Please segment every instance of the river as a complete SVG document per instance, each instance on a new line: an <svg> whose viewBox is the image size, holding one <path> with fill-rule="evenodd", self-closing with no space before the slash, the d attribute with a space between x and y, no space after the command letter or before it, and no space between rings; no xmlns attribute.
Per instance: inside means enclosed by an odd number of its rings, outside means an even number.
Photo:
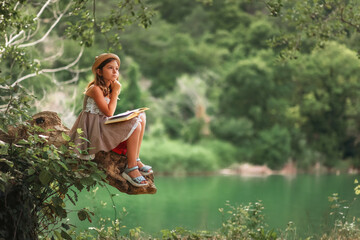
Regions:
<svg viewBox="0 0 360 240"><path fill-rule="evenodd" d="M341 199L347 200L352 205L347 215L360 217L360 201L354 201L354 179L360 179L359 175L299 175L291 177L273 175L266 177L218 176L155 177L155 183L159 191L153 195L126 195L109 186L108 190L101 186L94 192L90 193L84 192L80 194L78 207L87 207L96 213L93 219L94 225L86 221L80 223L75 214L70 215L70 223L74 224L83 229L95 225L100 217L114 219L114 210L109 192L114 195L113 199L117 208L117 217L125 206L128 213L122 220L122 224L128 228L141 227L142 231L151 234L158 234L163 229L173 229L177 227L183 227L190 230L216 230L221 226L222 218L218 208L224 208L227 200L234 205L241 204L245 205L251 202L261 200L264 206L265 221L269 225L269 229L285 229L289 221L294 222L298 233L304 236L321 232L329 219L330 205L328 197L337 192Z"/></svg>

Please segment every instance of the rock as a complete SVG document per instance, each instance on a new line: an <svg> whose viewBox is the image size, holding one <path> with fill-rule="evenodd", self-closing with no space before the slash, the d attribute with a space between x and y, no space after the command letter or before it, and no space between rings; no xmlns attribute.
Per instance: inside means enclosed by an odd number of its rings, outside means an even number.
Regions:
<svg viewBox="0 0 360 240"><path fill-rule="evenodd" d="M296 175L297 173L297 168L295 162L293 160L289 160L280 171L277 172L281 175L289 176L292 175Z"/></svg>
<svg viewBox="0 0 360 240"><path fill-rule="evenodd" d="M220 170L220 174L229 175L253 176L257 177L260 176L280 175L287 176L294 176L297 174L297 170L295 162L291 160L289 160L284 166L282 169L278 170L273 170L268 167L269 166L263 165L253 165L249 163L235 164L233 165L229 168Z"/></svg>
<svg viewBox="0 0 360 240"><path fill-rule="evenodd" d="M257 165L253 165L248 163L244 163L240 164L236 164L232 166L228 169L224 169L220 171L221 174L228 175L233 175L252 176L268 176L274 173L273 172L273 171L265 165L260 165L262 166Z"/></svg>
<svg viewBox="0 0 360 240"><path fill-rule="evenodd" d="M135 187L126 181L121 175L127 163L127 157L111 151L112 152L100 152L96 154L94 161L99 165L97 166L106 172L108 183L122 192L133 195L138 194L154 194L157 190L154 182L154 178L153 174L145 177L150 184L145 187ZM34 115L31 124L36 125L48 131L40 134L47 137L48 144L52 144L58 147L67 143L62 136L63 133L68 134L70 130L64 126L60 118L56 112L44 111ZM0 140L7 142L12 142L16 141L20 138L26 138L26 133L23 129L17 130L11 128L8 134L0 132Z"/></svg>

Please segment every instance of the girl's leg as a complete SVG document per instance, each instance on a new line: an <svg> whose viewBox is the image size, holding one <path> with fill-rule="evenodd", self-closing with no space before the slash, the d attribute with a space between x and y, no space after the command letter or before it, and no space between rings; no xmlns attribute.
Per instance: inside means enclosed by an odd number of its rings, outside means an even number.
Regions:
<svg viewBox="0 0 360 240"><path fill-rule="evenodd" d="M145 113L140 114L139 116L141 120L141 131L139 137L137 152L137 158L139 158L140 151L141 145L143 139L144 131L145 133L146 121L146 117ZM140 168L144 166L140 160L138 163L138 165Z"/></svg>
<svg viewBox="0 0 360 240"><path fill-rule="evenodd" d="M128 164L128 168L131 168L137 166L137 161L136 163L140 135L142 131L142 127L139 123L137 127L127 141L127 154ZM137 170L135 170L128 173L128 174L131 178L135 178L136 177L141 176L141 173ZM146 183L146 181L144 181L140 183Z"/></svg>

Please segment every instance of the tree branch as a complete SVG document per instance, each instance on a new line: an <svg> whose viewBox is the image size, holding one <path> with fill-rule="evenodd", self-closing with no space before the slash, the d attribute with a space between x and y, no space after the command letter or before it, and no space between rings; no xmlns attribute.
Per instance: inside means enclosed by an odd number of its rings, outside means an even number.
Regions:
<svg viewBox="0 0 360 240"><path fill-rule="evenodd" d="M53 0L48 0L43 6L38 13L34 20L35 21L37 21L40 17L45 9L51 2Z"/></svg>
<svg viewBox="0 0 360 240"><path fill-rule="evenodd" d="M65 9L59 16L49 29L43 36L43 37L38 40L37 40L33 42L19 45L20 48L26 47L33 46L45 40L58 23L71 6L72 2L70 2L66 7Z"/></svg>
<svg viewBox="0 0 360 240"><path fill-rule="evenodd" d="M11 44L13 45L19 42L18 40L16 43L13 43L17 38L23 34L25 35L25 34L24 30L21 30L20 32L13 37L11 36L9 40L9 41L6 42L5 46L10 46ZM40 10L37 15L34 19L34 21L37 21L45 9L51 2L51 0L48 0L43 6ZM15 5L18 6L18 5L19 4Z"/></svg>
<svg viewBox="0 0 360 240"><path fill-rule="evenodd" d="M9 39L11 40L7 41L7 43L5 43L5 47L10 46L13 41L17 39L20 35L24 34L24 32L22 29L20 32L13 37Z"/></svg>
<svg viewBox="0 0 360 240"><path fill-rule="evenodd" d="M17 84L21 82L26 79L37 76L38 75L45 73L53 73L61 71L67 70L77 64L80 59L82 55L84 50L84 46L82 46L81 50L77 58L71 63L63 67L52 69L45 69L41 70L37 73L32 73L22 77L15 81L11 86L13 87Z"/></svg>
<svg viewBox="0 0 360 240"><path fill-rule="evenodd" d="M27 40L28 40L36 35L37 31L38 32L40 28L40 21L37 21L37 26L34 32L32 34L30 30L28 33L28 35L26 39Z"/></svg>
<svg viewBox="0 0 360 240"><path fill-rule="evenodd" d="M43 62L49 62L55 60L59 58L63 55L64 51L64 45L63 41L59 42L61 43L61 45L58 49L57 47L57 52L53 55L45 58L41 61Z"/></svg>
<svg viewBox="0 0 360 240"><path fill-rule="evenodd" d="M359 25L357 25L345 19L344 14L344 8L343 6L340 10L340 21L350 26L355 28L357 32L360 32L360 28Z"/></svg>

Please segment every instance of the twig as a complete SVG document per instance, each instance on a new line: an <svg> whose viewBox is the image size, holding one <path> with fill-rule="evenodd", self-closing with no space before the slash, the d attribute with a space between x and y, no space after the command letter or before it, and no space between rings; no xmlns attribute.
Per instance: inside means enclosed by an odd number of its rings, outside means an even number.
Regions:
<svg viewBox="0 0 360 240"><path fill-rule="evenodd" d="M49 29L43 36L43 37L38 40L37 40L33 42L19 45L19 47L26 47L33 46L45 40L61 19L71 6L72 2L70 2L66 7L64 11L62 13L56 20Z"/></svg>
<svg viewBox="0 0 360 240"><path fill-rule="evenodd" d="M104 184L104 185L106 189L109 194L110 198L112 202L112 205L114 209L114 221L118 220L117 219L117 212L115 204L112 196L106 184ZM115 229L114 234L115 232L115 237L117 240L117 232Z"/></svg>
<svg viewBox="0 0 360 240"><path fill-rule="evenodd" d="M34 19L34 21L37 21L40 17L45 9L50 3L52 0L48 0L43 6L40 10L37 15Z"/></svg>
<svg viewBox="0 0 360 240"><path fill-rule="evenodd" d="M18 217L17 222L15 226L13 239L17 239L16 236L18 226L21 218L22 218L23 210L24 209L22 209L19 216Z"/></svg>
<svg viewBox="0 0 360 240"><path fill-rule="evenodd" d="M341 8L340 13L340 20L344 23L349 25L350 26L355 28L357 32L360 32L360 28L359 25L356 25L349 21L345 20L343 12L344 12L344 8L345 7Z"/></svg>
<svg viewBox="0 0 360 240"><path fill-rule="evenodd" d="M19 36L23 34L25 35L25 34L24 30L21 30L20 32L13 37L11 36L9 40L10 41L6 41L5 46L8 46L13 45L19 42L19 41L14 42ZM43 6L40 10L37 15L34 19L34 21L37 21L42 14L46 7L50 4L51 0L48 0ZM19 4L17 4L15 8L15 10L18 5Z"/></svg>
<svg viewBox="0 0 360 240"><path fill-rule="evenodd" d="M45 73L52 73L61 71L66 70L67 70L72 67L76 64L77 64L80 59L82 55L84 50L84 46L82 46L81 50L77 58L71 63L63 67L52 69L45 69L41 70L37 73L32 73L22 77L17 80L11 85L12 87L26 79L37 76L37 75Z"/></svg>

